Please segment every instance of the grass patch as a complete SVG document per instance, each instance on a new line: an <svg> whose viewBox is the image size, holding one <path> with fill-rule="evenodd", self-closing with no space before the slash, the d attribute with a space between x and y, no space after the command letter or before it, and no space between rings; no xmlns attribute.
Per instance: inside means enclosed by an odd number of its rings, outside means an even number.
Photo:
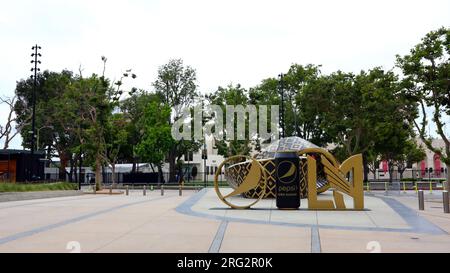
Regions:
<svg viewBox="0 0 450 273"><path fill-rule="evenodd" d="M63 182L57 182L55 183L41 183L31 184L9 183L0 183L0 192L22 192L39 191L43 191L66 190L76 190L78 189L78 185L73 183Z"/></svg>

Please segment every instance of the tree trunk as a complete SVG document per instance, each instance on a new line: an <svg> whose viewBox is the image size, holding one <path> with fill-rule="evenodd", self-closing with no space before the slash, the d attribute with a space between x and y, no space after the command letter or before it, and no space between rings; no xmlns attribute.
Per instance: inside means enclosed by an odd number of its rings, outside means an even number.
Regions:
<svg viewBox="0 0 450 273"><path fill-rule="evenodd" d="M444 190L448 190L447 191L449 190L450 180L450 164L446 164L447 173L446 182L443 183L443 186Z"/></svg>
<svg viewBox="0 0 450 273"><path fill-rule="evenodd" d="M169 153L169 159L168 157L169 165L169 182L176 182L175 174L176 166L176 147L173 147Z"/></svg>
<svg viewBox="0 0 450 273"><path fill-rule="evenodd" d="M111 165L111 169L112 173L111 174L112 178L111 176L112 186L114 188L118 187L117 186L116 183L117 185L115 174L115 163L112 163Z"/></svg>
<svg viewBox="0 0 450 273"><path fill-rule="evenodd" d="M68 157L64 152L61 152L59 153L60 157L59 175L59 180L64 181L66 181L66 166L67 168L69 158Z"/></svg>
<svg viewBox="0 0 450 273"><path fill-rule="evenodd" d="M137 166L136 162L136 158L134 155L132 158L132 168L131 172L134 173L136 172L136 164Z"/></svg>
<svg viewBox="0 0 450 273"><path fill-rule="evenodd" d="M78 182L79 181L78 178L79 177L78 174L77 170L78 162L78 156L72 161L74 162L73 166L74 174L74 182Z"/></svg>
<svg viewBox="0 0 450 273"><path fill-rule="evenodd" d="M163 176L161 165L159 165L157 166L158 172L158 185L159 185L164 182L163 179L162 174Z"/></svg>
<svg viewBox="0 0 450 273"><path fill-rule="evenodd" d="M368 181L368 177L369 169L368 163L365 155L363 153L363 168L364 176L363 181L366 182Z"/></svg>
<svg viewBox="0 0 450 273"><path fill-rule="evenodd" d="M391 165L388 161L389 167L388 165L389 179L389 184L392 184L393 178L393 173L394 169L392 165L392 163Z"/></svg>
<svg viewBox="0 0 450 273"><path fill-rule="evenodd" d="M96 156L95 165L96 168L95 173L95 178L96 188L97 190L101 190L102 188L102 171L101 173L102 167L100 155L98 155Z"/></svg>

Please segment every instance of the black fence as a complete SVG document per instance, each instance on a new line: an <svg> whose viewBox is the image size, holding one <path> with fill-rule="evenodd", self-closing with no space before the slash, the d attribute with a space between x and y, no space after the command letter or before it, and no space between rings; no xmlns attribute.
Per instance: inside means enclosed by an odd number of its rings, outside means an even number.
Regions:
<svg viewBox="0 0 450 273"><path fill-rule="evenodd" d="M180 181L179 174L175 173L171 174L167 172L164 172L158 176L158 173L114 173L114 182L118 184L178 184ZM186 174L183 174L182 179L185 184L193 184L200 185L206 183L211 185L215 178L215 173L206 173L198 172L195 176ZM81 180L81 184L86 185L95 184L95 173L84 173L80 176L78 174L73 173L71 178L69 174L65 174L65 181L78 182L78 178ZM45 174L45 180L52 182L61 181L59 173L56 169L54 172ZM113 177L112 173L102 173L103 184L113 184ZM218 182L227 182L223 174L218 176Z"/></svg>
<svg viewBox="0 0 450 273"><path fill-rule="evenodd" d="M368 171L367 180L373 182L398 181L423 181L446 180L448 171L445 167L440 170L436 171L430 171L430 169L423 170L413 170L409 169L401 173L396 170L393 171L391 175L392 179L390 179L390 174L382 170L378 170L374 173ZM156 173L118 173L114 174L115 182L119 184L155 184L178 183L180 179L178 173L171 174L167 172L165 172L160 175ZM59 172L56 168L51 172L46 172L44 180L52 182L64 180L67 181L77 182L81 179L81 184L95 184L95 174L90 172L86 173L82 172L80 177L78 174L73 173L71 178L69 174L65 174L65 179L60 178ZM206 173L199 172L195 175L184 173L183 178L184 183L200 184L202 183L214 181L215 174L210 172ZM113 183L113 173L103 172L103 183L108 184ZM226 182L225 176L222 173L218 178L218 182Z"/></svg>
<svg viewBox="0 0 450 273"><path fill-rule="evenodd" d="M390 177L389 172L385 172L382 170L377 170L375 173L371 172L368 173L368 181L384 181L388 180L392 177L391 181L412 181L419 180L417 181L434 180L439 180L446 179L448 170L446 168L442 168L436 171L431 169L421 170L406 170L402 173L396 170L395 169L392 173Z"/></svg>

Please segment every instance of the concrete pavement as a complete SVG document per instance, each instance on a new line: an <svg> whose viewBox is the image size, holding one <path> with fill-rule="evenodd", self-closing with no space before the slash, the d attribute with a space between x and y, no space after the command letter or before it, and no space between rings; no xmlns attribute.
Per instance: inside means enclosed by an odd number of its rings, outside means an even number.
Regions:
<svg viewBox="0 0 450 273"><path fill-rule="evenodd" d="M180 198L177 190L166 190L165 195L161 196L159 191L147 191L147 195L143 196L141 191L130 191L130 195L86 195L0 203L0 252L212 252L424 252L450 252L450 216L443 213L437 198L426 201L426 210L422 212L416 211L417 201L413 194L393 196L375 195L366 197L366 211L311 211L305 210L307 203L303 199L301 209L296 211L281 211L276 209L272 199L263 200L252 210L230 210L216 198L213 188L199 192L185 190ZM328 198L327 194L320 198Z"/></svg>

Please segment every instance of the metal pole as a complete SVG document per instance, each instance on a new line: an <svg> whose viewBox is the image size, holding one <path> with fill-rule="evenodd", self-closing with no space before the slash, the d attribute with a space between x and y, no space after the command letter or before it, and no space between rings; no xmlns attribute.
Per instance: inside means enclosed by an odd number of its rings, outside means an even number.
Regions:
<svg viewBox="0 0 450 273"><path fill-rule="evenodd" d="M146 196L146 185L144 185L143 188L143 196Z"/></svg>
<svg viewBox="0 0 450 273"><path fill-rule="evenodd" d="M35 126L36 120L35 120L36 98L37 74L38 70L37 64L41 62L39 61L38 60L38 51L41 47L36 44L36 45L32 47L32 50L34 50L34 52L31 56L35 58L30 62L34 63L34 68L32 68L32 71L34 71L33 84L32 105L32 129L31 150L31 160L30 165L31 165L29 177L29 180L33 180L34 172L34 163L35 141L35 130L36 130Z"/></svg>
<svg viewBox="0 0 450 273"><path fill-rule="evenodd" d="M190 172L191 174L190 165L190 152L188 152L188 184L190 181Z"/></svg>
<svg viewBox="0 0 450 273"><path fill-rule="evenodd" d="M282 73L279 75L280 79L279 84L281 96L281 116L280 120L282 131L282 136L284 139L285 135L285 122L284 117L285 119L284 112L284 96L283 79L283 75Z"/></svg>
<svg viewBox="0 0 450 273"><path fill-rule="evenodd" d="M126 194L128 197L129 193L129 185L126 185Z"/></svg>
<svg viewBox="0 0 450 273"><path fill-rule="evenodd" d="M112 185L111 183L109 190L109 193L111 196L112 192Z"/></svg>
<svg viewBox="0 0 450 273"><path fill-rule="evenodd" d="M81 183L82 167L82 149L80 145L80 152L79 167L78 185L78 189L81 190ZM84 175L83 177L83 182L84 180Z"/></svg>
<svg viewBox="0 0 450 273"><path fill-rule="evenodd" d="M182 184L180 184L179 187L179 196L182 196Z"/></svg>
<svg viewBox="0 0 450 273"><path fill-rule="evenodd" d="M445 190L445 191L442 192L443 196L443 203L444 213L450 213L449 195L449 192Z"/></svg>
<svg viewBox="0 0 450 273"><path fill-rule="evenodd" d="M419 209L420 210L424 210L424 194L423 190L419 190L418 193Z"/></svg>
<svg viewBox="0 0 450 273"><path fill-rule="evenodd" d="M204 186L205 188L207 187L207 183L206 179L207 181L206 166L206 159L207 155L206 144L206 138L204 135L204 141L203 154L202 152L203 156L204 164L203 168L204 176Z"/></svg>
<svg viewBox="0 0 450 273"><path fill-rule="evenodd" d="M164 185L161 185L161 196L165 195L164 194Z"/></svg>

